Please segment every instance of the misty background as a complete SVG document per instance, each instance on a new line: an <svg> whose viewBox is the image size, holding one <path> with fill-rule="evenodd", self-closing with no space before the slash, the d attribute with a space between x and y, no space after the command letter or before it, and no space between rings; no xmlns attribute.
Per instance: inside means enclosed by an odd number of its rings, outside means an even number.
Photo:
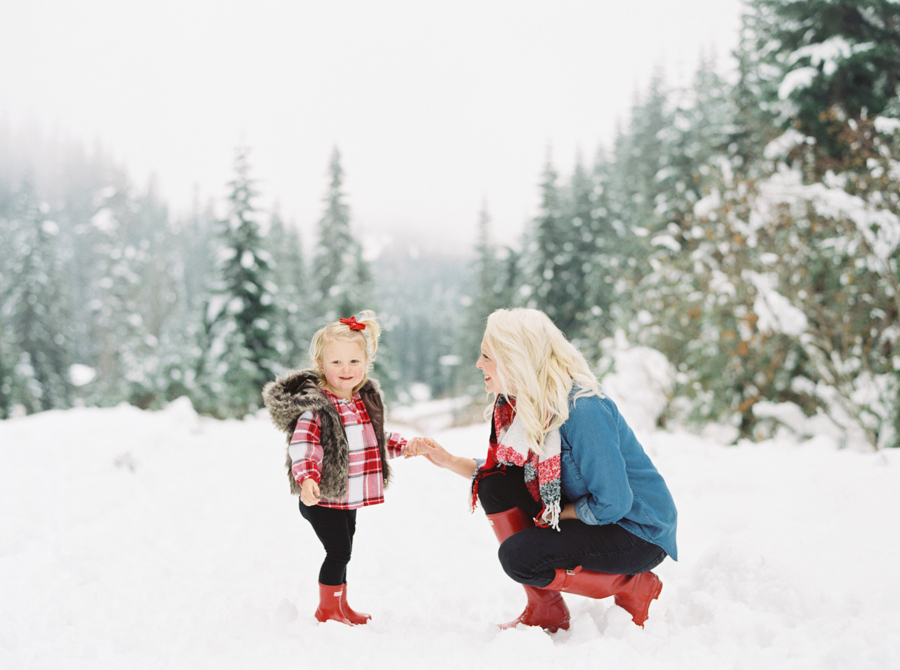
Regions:
<svg viewBox="0 0 900 670"><path fill-rule="evenodd" d="M372 307L387 328L376 373L395 402L477 395L481 385L473 366L486 315L498 307L529 306L545 310L603 374L614 371L615 353L638 345L659 353L669 401L659 423L725 424L737 438L763 439L784 428L802 433L819 420L870 448L898 446L900 431L900 162L900 5L889 0L755 0L738 2L537 3L220 3L160 3L142 9L111 3L36 3L4 7L0 50L0 417L81 405L158 407L186 395L201 414L241 417L260 408L259 388L276 374L304 365L309 336L325 322Z"/></svg>

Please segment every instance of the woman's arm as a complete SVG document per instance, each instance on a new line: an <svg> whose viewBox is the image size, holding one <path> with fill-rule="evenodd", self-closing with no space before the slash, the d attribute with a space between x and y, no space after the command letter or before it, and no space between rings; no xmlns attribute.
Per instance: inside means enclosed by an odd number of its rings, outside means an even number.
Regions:
<svg viewBox="0 0 900 670"><path fill-rule="evenodd" d="M423 455L432 463L442 468L447 469L467 479L471 479L477 467L475 459L456 456L449 453L437 442L429 438L414 438L407 446L407 457Z"/></svg>
<svg viewBox="0 0 900 670"><path fill-rule="evenodd" d="M588 397L577 400L571 411L569 419L561 429L565 440L571 445L573 457L588 489L588 494L572 504L572 512L583 522L594 525L601 525L618 522L633 505L633 496L625 462L621 449L616 416L608 405L598 398ZM560 518L569 518L566 514L568 508Z"/></svg>

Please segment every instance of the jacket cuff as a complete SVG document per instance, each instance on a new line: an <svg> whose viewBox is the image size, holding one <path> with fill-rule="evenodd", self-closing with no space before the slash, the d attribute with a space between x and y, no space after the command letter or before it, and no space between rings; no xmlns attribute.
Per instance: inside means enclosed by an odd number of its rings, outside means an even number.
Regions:
<svg viewBox="0 0 900 670"><path fill-rule="evenodd" d="M577 517L583 522L588 525L600 525L598 520L590 509L588 502L588 496L584 496L574 503Z"/></svg>
<svg viewBox="0 0 900 670"><path fill-rule="evenodd" d="M295 479L298 485L302 485L303 481L307 479L313 479L317 484L321 484L321 475L319 472L311 471L303 471L295 475Z"/></svg>

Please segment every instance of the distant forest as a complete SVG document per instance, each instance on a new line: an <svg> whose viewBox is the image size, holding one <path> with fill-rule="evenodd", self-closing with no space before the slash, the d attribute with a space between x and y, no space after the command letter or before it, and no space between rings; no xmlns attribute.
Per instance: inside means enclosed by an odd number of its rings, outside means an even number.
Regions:
<svg viewBox="0 0 900 670"><path fill-rule="evenodd" d="M752 0L746 4L735 68L723 72L713 57L702 58L689 85L672 86L660 70L636 97L612 144L561 172L549 156L540 172L540 210L521 240L495 241L488 206L473 215L480 224L468 261L390 250L374 261L365 259L351 219L339 150L331 158L316 240L304 240L278 213L257 208L251 148L237 147L226 203L198 204L190 217L174 217L153 189L132 184L124 168L74 142L23 139L8 123L0 137L0 418L78 405L159 407L187 395L199 412L218 417L241 417L261 407L260 387L280 372L305 365L309 336L325 322L369 308L378 311L386 330L376 373L392 400L410 401L412 389L426 389L436 398L477 394L481 387L474 363L486 315L500 307L527 306L543 309L603 372L614 347L637 344L663 352L676 374L663 424L729 423L742 438L762 439L779 428L777 407L789 407L807 417L824 414L841 427L863 432L874 448L900 447L900 4L892 0Z"/></svg>

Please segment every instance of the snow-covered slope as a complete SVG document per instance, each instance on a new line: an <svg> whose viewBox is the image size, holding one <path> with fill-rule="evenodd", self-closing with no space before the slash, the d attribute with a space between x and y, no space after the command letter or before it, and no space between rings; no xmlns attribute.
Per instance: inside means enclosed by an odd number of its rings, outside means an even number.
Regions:
<svg viewBox="0 0 900 670"><path fill-rule="evenodd" d="M786 441L729 447L685 433L643 432L642 440L671 487L679 509L679 563L667 560L657 570L666 585L643 631L611 602L569 597L572 628L552 636L531 628L500 632L493 624L515 618L524 604L523 591L503 574L496 561L496 543L481 511L467 513L467 482L420 459L395 461L395 480L384 505L360 511L355 551L349 572L350 604L375 616L370 625L352 628L313 619L322 550L289 494L283 466L283 440L263 415L240 422L201 419L183 400L158 413L126 407L50 412L0 423L0 669L279 668L657 668L843 668L900 668L900 540L897 517L900 506L900 453L839 452L826 437L802 444ZM451 452L482 455L488 428L479 425L435 434Z"/></svg>

